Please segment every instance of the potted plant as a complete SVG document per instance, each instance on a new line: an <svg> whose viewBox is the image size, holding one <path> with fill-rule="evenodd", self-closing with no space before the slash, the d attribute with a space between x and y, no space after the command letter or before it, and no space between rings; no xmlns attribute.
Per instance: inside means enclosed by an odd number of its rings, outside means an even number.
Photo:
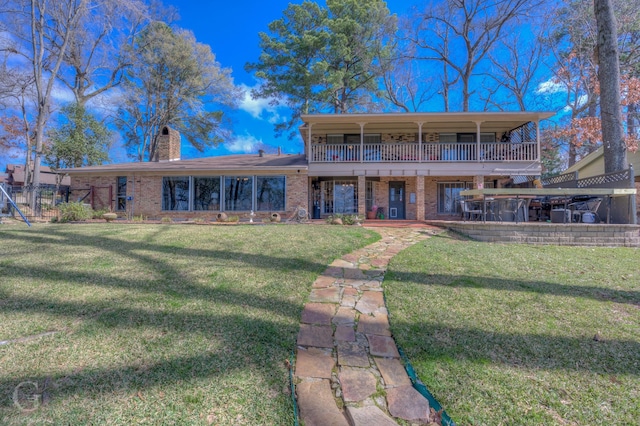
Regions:
<svg viewBox="0 0 640 426"><path fill-rule="evenodd" d="M367 213L366 218L370 220L374 219L376 218L377 208L378 208L377 205L373 205L370 210L367 211Z"/></svg>

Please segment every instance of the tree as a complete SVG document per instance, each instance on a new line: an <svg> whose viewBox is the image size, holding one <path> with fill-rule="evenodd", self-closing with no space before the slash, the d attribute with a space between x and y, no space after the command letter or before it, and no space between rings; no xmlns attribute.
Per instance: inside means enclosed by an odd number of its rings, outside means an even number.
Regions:
<svg viewBox="0 0 640 426"><path fill-rule="evenodd" d="M557 108L566 108L571 112L562 126L554 133L558 138L566 141L569 165L573 165L579 158L592 152L602 144L601 122L598 113L600 90L597 74L598 70L597 27L593 6L588 2L568 0L563 8L559 9L551 35L545 47L555 55L555 61L553 82L563 88L565 95L564 103ZM638 136L636 124L637 118L634 83L640 75L640 49L638 42L640 38L640 0L613 0L613 8L620 16L616 26L621 78L620 82L622 117L626 116L627 132L624 138L627 148L632 149L637 145Z"/></svg>
<svg viewBox="0 0 640 426"><path fill-rule="evenodd" d="M73 92L77 104L84 106L90 100L121 83L124 71L129 64L126 56L120 54L122 47L128 44L144 22L148 22L149 14L147 5L142 0L90 0L88 7L76 22L70 37L67 50L56 44L56 49L63 51L63 61L58 79ZM59 41L53 40L54 44Z"/></svg>
<svg viewBox="0 0 640 426"><path fill-rule="evenodd" d="M50 146L45 149L45 159L54 170L104 164L108 159L108 151L111 144L111 132L81 105L74 103L63 108L62 113L64 120L59 127L49 132Z"/></svg>
<svg viewBox="0 0 640 426"><path fill-rule="evenodd" d="M11 23L7 27L17 42L9 48L12 54L21 56L28 64L32 78L35 104L33 131L34 138L33 149L33 172L31 184L38 188L40 181L40 167L43 154L45 127L50 114L53 87L77 22L85 11L87 6L87 0L18 0L13 4L14 8L4 15L11 18ZM29 146L27 156L32 154ZM36 203L34 198L31 203Z"/></svg>
<svg viewBox="0 0 640 426"><path fill-rule="evenodd" d="M386 4L380 0L328 0L326 9L311 1L306 1L301 5L290 4L283 13L284 17L269 24L270 34L260 33L260 45L262 52L258 62L246 64L247 71L254 72L261 85L251 93L256 98L270 99L274 105L285 103L292 111L291 120L276 126L276 132L281 133L294 127L301 114L324 112L340 113L360 111L371 111L378 108L374 101L378 95L382 77L391 65L391 40L396 28L396 18L390 14Z"/></svg>
<svg viewBox="0 0 640 426"><path fill-rule="evenodd" d="M450 109L450 91L459 84L461 85L461 111L469 111L471 98L478 86L472 79L485 70L480 67L487 62L487 57L496 44L517 23L521 23L523 19L533 14L543 4L545 0L499 0L491 2L480 0L445 0L428 5L423 12L416 14L415 34L413 38L417 53L415 59L438 63L442 65L442 74L441 90L446 112ZM453 76L449 77L450 72Z"/></svg>
<svg viewBox="0 0 640 426"><path fill-rule="evenodd" d="M225 133L223 125L225 107L234 107L242 92L234 86L230 75L231 71L220 67L208 45L199 44L191 32L180 29L173 29L163 22L155 21L150 24L137 36L133 45L128 51L132 66L126 70L122 97L116 124L124 133L126 146L138 161L153 160L156 154L159 130L166 125L176 128L198 151L221 142ZM221 109L207 110L214 106Z"/></svg>

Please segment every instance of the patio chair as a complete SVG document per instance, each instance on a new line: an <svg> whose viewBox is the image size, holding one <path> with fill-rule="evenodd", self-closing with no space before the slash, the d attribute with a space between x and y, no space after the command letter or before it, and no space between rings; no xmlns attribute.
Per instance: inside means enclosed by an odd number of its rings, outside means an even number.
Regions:
<svg viewBox="0 0 640 426"><path fill-rule="evenodd" d="M517 223L519 222L519 215L524 205L524 199L516 198L511 198L504 200L504 207L502 208L500 213L501 219L508 217L513 221ZM526 219L523 211L523 220Z"/></svg>
<svg viewBox="0 0 640 426"><path fill-rule="evenodd" d="M460 200L462 215L463 220L466 221L467 219L472 220L479 220L483 218L484 213L482 209L474 207L475 202L468 200Z"/></svg>
<svg viewBox="0 0 640 426"><path fill-rule="evenodd" d="M598 214L598 210L602 202L602 198L591 198L586 200L576 202L568 204L568 208L572 211L572 222L599 223L600 219Z"/></svg>

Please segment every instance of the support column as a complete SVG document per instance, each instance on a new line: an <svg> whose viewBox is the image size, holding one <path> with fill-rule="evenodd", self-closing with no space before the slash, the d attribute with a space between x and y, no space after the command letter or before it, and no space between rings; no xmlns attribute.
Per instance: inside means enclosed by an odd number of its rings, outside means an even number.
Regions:
<svg viewBox="0 0 640 426"><path fill-rule="evenodd" d="M474 189L484 189L484 175L475 175L473 181L473 185Z"/></svg>
<svg viewBox="0 0 640 426"><path fill-rule="evenodd" d="M423 155L422 142L423 144L422 135L422 129L424 122L417 122L418 126L418 140L419 148L418 157L418 161L421 163L423 160Z"/></svg>
<svg viewBox="0 0 640 426"><path fill-rule="evenodd" d="M308 133L307 152L307 162L312 162L312 128L312 123L308 123Z"/></svg>
<svg viewBox="0 0 640 426"><path fill-rule="evenodd" d="M360 127L360 149L359 158L358 160L362 163L364 160L364 128L366 124L367 123L362 122L358 123Z"/></svg>
<svg viewBox="0 0 640 426"><path fill-rule="evenodd" d="M480 161L481 159L481 149L480 145L481 135L481 125L482 121L477 121L475 122L476 126L476 161Z"/></svg>
<svg viewBox="0 0 640 426"><path fill-rule="evenodd" d="M357 187L358 199L357 214L361 216L366 217L366 179L364 175L358 176Z"/></svg>
<svg viewBox="0 0 640 426"><path fill-rule="evenodd" d="M416 220L426 220L425 209L425 176L419 175L416 178Z"/></svg>
<svg viewBox="0 0 640 426"><path fill-rule="evenodd" d="M540 164L541 162L541 147L540 132L540 128L539 121L535 121L536 131L537 154L537 160Z"/></svg>

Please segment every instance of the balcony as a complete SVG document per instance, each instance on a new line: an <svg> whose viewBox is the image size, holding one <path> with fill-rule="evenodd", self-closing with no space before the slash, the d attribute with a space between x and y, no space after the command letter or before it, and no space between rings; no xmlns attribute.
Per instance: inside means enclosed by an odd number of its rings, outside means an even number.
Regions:
<svg viewBox="0 0 640 426"><path fill-rule="evenodd" d="M440 163L515 162L538 162L538 150L536 142L525 142L511 143L497 142L465 143L438 143L382 143L358 145L354 144L312 144L310 163L351 163L355 162L366 163Z"/></svg>

